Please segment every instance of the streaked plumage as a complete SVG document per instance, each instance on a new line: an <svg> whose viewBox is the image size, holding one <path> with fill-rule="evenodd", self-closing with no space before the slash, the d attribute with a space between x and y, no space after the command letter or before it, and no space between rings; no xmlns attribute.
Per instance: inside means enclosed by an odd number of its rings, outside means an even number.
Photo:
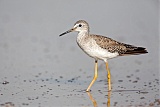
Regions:
<svg viewBox="0 0 160 107"><path fill-rule="evenodd" d="M131 45L119 42L107 37L99 35L91 34L89 32L89 25L86 21L82 20L80 20L75 23L73 28L65 32L60 35L61 36L70 32L77 31L78 33L77 39L77 43L82 50L91 57L95 59L95 74L94 78L89 86L86 91L89 91L90 88L96 79L97 77L97 62L100 58L100 60L104 60L106 63L106 67L108 72L109 90L111 90L110 79L110 72L108 66L107 60L111 58L113 58L119 56L132 55L136 55L148 53L146 49L142 47L138 47Z"/></svg>

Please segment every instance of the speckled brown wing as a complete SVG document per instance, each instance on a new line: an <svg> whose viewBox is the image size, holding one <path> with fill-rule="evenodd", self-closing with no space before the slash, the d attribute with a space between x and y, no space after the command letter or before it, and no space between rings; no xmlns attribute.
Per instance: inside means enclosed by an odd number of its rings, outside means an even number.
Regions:
<svg viewBox="0 0 160 107"><path fill-rule="evenodd" d="M102 48L107 50L112 53L118 52L119 54L119 55L123 56L124 55L132 55L130 54L134 55L138 54L149 53L145 50L146 49L142 47L138 47L131 45L118 42L110 38L104 36L96 35L91 35L99 46Z"/></svg>

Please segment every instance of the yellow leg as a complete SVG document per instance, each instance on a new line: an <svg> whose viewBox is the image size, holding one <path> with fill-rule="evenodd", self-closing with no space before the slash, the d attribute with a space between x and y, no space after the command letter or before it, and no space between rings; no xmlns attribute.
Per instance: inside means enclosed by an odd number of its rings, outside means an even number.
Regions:
<svg viewBox="0 0 160 107"><path fill-rule="evenodd" d="M86 91L89 92L91 87L97 78L98 76L98 62L99 61L95 60L95 70L94 77L92 81L88 87Z"/></svg>
<svg viewBox="0 0 160 107"><path fill-rule="evenodd" d="M111 91L108 91L108 96L107 107L110 107L110 101Z"/></svg>
<svg viewBox="0 0 160 107"><path fill-rule="evenodd" d="M108 74L108 90L111 91L111 76L110 71L108 66L108 62L106 62L106 67Z"/></svg>

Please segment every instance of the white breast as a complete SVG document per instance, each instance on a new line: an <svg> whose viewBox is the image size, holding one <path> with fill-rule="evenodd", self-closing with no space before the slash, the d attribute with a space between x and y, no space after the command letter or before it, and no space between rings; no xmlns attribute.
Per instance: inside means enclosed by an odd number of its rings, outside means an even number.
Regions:
<svg viewBox="0 0 160 107"><path fill-rule="evenodd" d="M96 59L100 59L105 61L106 63L107 59L113 58L119 55L117 54L119 53L111 53L107 51L107 50L102 48L96 44L96 41L92 38L86 39L81 36L80 38L78 35L77 40L77 42L81 49L87 54L92 57Z"/></svg>

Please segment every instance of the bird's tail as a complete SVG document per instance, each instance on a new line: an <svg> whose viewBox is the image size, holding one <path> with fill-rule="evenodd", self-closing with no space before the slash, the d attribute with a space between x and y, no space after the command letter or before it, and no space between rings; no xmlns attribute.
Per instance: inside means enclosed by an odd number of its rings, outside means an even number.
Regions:
<svg viewBox="0 0 160 107"><path fill-rule="evenodd" d="M135 55L144 54L148 53L146 49L147 48L141 47L137 47L130 45L126 44L127 51L125 53L121 54L121 56L126 55Z"/></svg>

